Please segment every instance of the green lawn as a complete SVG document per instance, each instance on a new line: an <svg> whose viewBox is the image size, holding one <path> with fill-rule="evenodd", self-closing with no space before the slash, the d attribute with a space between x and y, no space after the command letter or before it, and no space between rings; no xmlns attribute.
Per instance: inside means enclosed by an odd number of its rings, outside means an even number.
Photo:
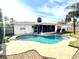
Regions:
<svg viewBox="0 0 79 59"><path fill-rule="evenodd" d="M69 46L71 46L79 48L79 40L75 40L77 41L71 41L69 44Z"/></svg>
<svg viewBox="0 0 79 59"><path fill-rule="evenodd" d="M65 31L63 32L56 33L59 34L69 34L73 32Z"/></svg>
<svg viewBox="0 0 79 59"><path fill-rule="evenodd" d="M72 41L70 42L69 45L70 46L74 47L79 48L79 32L76 32L76 34L70 33L69 32L70 36L71 36L77 39L78 40Z"/></svg>

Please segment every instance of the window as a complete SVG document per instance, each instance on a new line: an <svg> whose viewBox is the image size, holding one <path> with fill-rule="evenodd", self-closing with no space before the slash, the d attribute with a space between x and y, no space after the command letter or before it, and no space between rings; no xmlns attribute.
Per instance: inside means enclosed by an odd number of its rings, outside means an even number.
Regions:
<svg viewBox="0 0 79 59"><path fill-rule="evenodd" d="M21 27L20 30L25 30L25 27Z"/></svg>

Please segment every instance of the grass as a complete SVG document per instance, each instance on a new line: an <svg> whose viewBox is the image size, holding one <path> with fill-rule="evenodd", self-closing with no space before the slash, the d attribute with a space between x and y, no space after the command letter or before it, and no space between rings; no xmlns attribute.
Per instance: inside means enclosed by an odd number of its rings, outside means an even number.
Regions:
<svg viewBox="0 0 79 59"><path fill-rule="evenodd" d="M79 32L76 32L76 34L72 34L74 33L72 32L64 31L66 32L62 32L58 34L64 34L64 35L73 37L77 39L78 40L72 41L70 41L69 46L70 46L74 47L79 48Z"/></svg>
<svg viewBox="0 0 79 59"><path fill-rule="evenodd" d="M79 32L76 32L76 34L70 33L68 33L68 35L77 39L78 40L72 41L70 42L69 45L70 46L74 47L79 48Z"/></svg>
<svg viewBox="0 0 79 59"><path fill-rule="evenodd" d="M69 46L71 46L79 48L79 40L75 40L77 41L71 41L69 44Z"/></svg>
<svg viewBox="0 0 79 59"><path fill-rule="evenodd" d="M60 32L60 34L68 34L73 32L65 31L64 32Z"/></svg>

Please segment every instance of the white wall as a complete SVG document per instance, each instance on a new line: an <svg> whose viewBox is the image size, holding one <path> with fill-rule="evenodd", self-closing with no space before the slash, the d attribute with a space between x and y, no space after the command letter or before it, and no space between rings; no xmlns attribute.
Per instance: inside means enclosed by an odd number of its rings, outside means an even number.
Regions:
<svg viewBox="0 0 79 59"><path fill-rule="evenodd" d="M57 32L57 26L55 24L55 32Z"/></svg>
<svg viewBox="0 0 79 59"><path fill-rule="evenodd" d="M68 31L73 31L73 25L68 25L67 30ZM79 31L79 26L74 26L76 27L76 31Z"/></svg>
<svg viewBox="0 0 79 59"><path fill-rule="evenodd" d="M29 33L33 33L33 30L32 25L14 25L14 34L16 35L20 35ZM21 28L26 28L22 30L21 29Z"/></svg>

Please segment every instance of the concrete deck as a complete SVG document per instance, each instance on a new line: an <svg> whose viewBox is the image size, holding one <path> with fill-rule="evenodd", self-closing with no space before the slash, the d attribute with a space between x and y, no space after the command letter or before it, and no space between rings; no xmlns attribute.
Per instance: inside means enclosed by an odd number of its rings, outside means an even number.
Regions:
<svg viewBox="0 0 79 59"><path fill-rule="evenodd" d="M29 50L32 50L33 49L37 51L43 56L52 57L53 59L53 57L57 59L71 59L73 55L74 55L77 50L78 49L68 46L68 45L70 41L77 40L74 38L70 37L70 39L61 41L60 43L54 44L45 44L37 42L31 41L23 41L17 40L13 40L8 43L6 43L6 50L4 54L3 55L7 54L5 55L10 55L17 54L25 52ZM3 43L3 45L4 45L4 44Z"/></svg>

